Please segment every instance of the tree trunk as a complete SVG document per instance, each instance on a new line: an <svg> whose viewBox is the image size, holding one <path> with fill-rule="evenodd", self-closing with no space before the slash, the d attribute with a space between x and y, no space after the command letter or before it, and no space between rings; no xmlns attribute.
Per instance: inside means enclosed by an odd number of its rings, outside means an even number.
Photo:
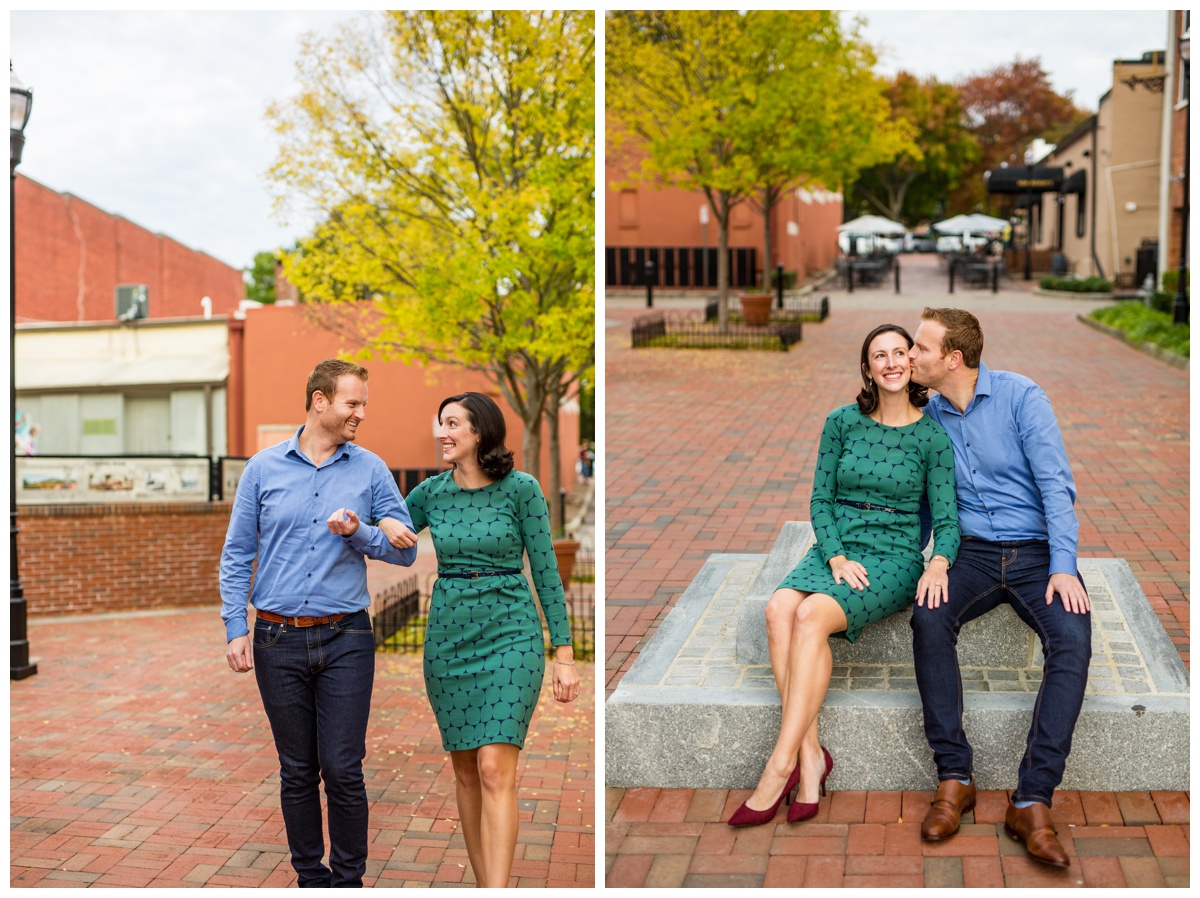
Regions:
<svg viewBox="0 0 1200 898"><path fill-rule="evenodd" d="M561 477L561 449L559 415L562 393L561 375L552 381L548 386L546 407L546 417L548 428L549 456L549 473L546 496L549 507L552 534L556 535L563 531L565 525L560 498L562 486Z"/></svg>
<svg viewBox="0 0 1200 898"><path fill-rule="evenodd" d="M774 270L772 238L772 209L776 202L776 186L770 185L763 188L762 212L764 220L764 252L762 265L763 277L763 289L769 289L771 284L770 277L770 272Z"/></svg>
<svg viewBox="0 0 1200 898"><path fill-rule="evenodd" d="M530 364L526 371L524 402L518 408L523 418L524 428L522 451L525 471L540 481L541 426L545 408L546 394L544 385L541 381L542 374Z"/></svg>
<svg viewBox="0 0 1200 898"><path fill-rule="evenodd" d="M727 194L719 193L716 212L718 239L717 279L718 283L718 325L721 335L729 332L729 279L728 246L729 203Z"/></svg>

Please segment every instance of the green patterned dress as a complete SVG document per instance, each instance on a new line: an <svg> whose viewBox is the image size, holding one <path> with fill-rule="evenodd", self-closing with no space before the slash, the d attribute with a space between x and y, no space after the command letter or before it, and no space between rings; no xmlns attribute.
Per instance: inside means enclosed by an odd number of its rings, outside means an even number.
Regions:
<svg viewBox="0 0 1200 898"><path fill-rule="evenodd" d="M822 431L809 509L816 542L779 587L832 596L845 611L848 624L844 637L853 643L866 625L903 609L914 600L918 581L925 567L919 540L918 507L923 492L928 498L933 518L934 551L954 564L959 544L953 449L945 430L927 415L907 426L893 427L877 423L854 404L835 409L827 418ZM835 583L827 561L840 553L866 567L869 586L863 591ZM860 508L845 502L882 506L890 510Z"/></svg>
<svg viewBox="0 0 1200 898"><path fill-rule="evenodd" d="M423 668L427 692L446 750L467 750L494 743L507 743L522 747L541 688L546 663L541 621L524 573L506 573L467 578L439 576L434 586L425 639ZM528 551L531 575L555 645L570 645L571 639L564 594L551 539L547 505L536 478L515 470L493 483L475 490L458 487L450 470L426 480L411 491L406 501L416 531L429 526L440 572L522 570L524 553Z"/></svg>

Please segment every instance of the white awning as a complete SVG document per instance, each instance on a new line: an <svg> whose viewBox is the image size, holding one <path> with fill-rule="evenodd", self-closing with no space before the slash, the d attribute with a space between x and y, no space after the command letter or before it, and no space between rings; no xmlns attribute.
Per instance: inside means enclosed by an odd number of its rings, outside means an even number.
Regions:
<svg viewBox="0 0 1200 898"><path fill-rule="evenodd" d="M18 328L16 335L16 388L20 391L107 388L153 385L191 385L224 384L229 372L228 328L225 320L159 324L146 322L122 326L77 326Z"/></svg>

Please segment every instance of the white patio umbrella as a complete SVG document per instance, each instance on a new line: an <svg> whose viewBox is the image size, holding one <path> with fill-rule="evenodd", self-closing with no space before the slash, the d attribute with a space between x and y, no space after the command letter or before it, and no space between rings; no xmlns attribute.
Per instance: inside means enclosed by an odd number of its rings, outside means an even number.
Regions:
<svg viewBox="0 0 1200 898"><path fill-rule="evenodd" d="M881 216L871 215L864 215L837 226L837 231L859 234L883 235L900 234L906 233L904 225Z"/></svg>
<svg viewBox="0 0 1200 898"><path fill-rule="evenodd" d="M932 225L933 229L941 233L951 234L958 233L986 233L999 232L1009 223L1005 220L977 213L967 215L958 215Z"/></svg>

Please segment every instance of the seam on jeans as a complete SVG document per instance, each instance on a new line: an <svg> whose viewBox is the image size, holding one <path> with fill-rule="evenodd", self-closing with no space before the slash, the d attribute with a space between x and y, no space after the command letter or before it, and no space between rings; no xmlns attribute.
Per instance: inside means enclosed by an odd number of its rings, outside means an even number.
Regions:
<svg viewBox="0 0 1200 898"><path fill-rule="evenodd" d="M973 767L973 750L964 730L964 696L957 644L962 625L961 618L973 605L1001 587L997 585L982 593L977 594L967 603L963 607L956 618L954 661L958 688L957 698L958 726L957 736L962 744L967 745L972 767ZM972 774L968 773L966 777L971 778Z"/></svg>
<svg viewBox="0 0 1200 898"><path fill-rule="evenodd" d="M1049 635L1036 615L1030 609L1026 608L1035 625L1032 629L1037 632L1042 643L1044 655L1043 673L1033 711L1026 749L1018 769L1018 792L1024 779L1020 767L1028 763L1027 773L1032 770L1032 746L1040 721L1041 704L1046 681L1045 671L1048 664L1050 652L1046 651L1050 643ZM1015 597L1024 607L1024 602L1020 600L1020 595L1014 590L1009 590L1010 604ZM1019 799L1023 800L1037 800L1035 799Z"/></svg>

